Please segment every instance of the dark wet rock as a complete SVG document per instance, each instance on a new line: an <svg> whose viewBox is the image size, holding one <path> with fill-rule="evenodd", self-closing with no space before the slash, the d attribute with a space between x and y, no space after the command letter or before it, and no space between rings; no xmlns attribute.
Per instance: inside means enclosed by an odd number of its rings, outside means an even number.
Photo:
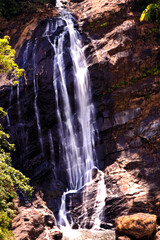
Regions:
<svg viewBox="0 0 160 240"><path fill-rule="evenodd" d="M118 113L114 114L113 117L114 126L122 125L125 124L131 120L137 117L137 115L140 111L140 108L135 108L137 109L130 109L132 110L125 111Z"/></svg>
<svg viewBox="0 0 160 240"><path fill-rule="evenodd" d="M100 131L103 131L116 126L125 124L131 120L137 117L138 113L140 112L140 108L136 108L138 109L132 109L125 111L120 112L113 114L113 116L109 118L104 115L103 113L104 119L101 120L99 124L100 125L102 126L102 128L100 127Z"/></svg>
<svg viewBox="0 0 160 240"><path fill-rule="evenodd" d="M155 138L157 138L160 134L159 130L160 128L160 120L158 119L153 119L155 120L151 120L149 123L148 121L142 122L141 126L140 124L139 135L140 137L145 139L148 140Z"/></svg>

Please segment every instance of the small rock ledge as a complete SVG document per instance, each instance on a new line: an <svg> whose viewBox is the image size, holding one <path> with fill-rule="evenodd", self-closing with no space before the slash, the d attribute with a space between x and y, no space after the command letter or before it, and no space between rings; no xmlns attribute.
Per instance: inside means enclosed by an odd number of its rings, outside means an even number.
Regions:
<svg viewBox="0 0 160 240"><path fill-rule="evenodd" d="M45 202L41 199L41 197L37 195L35 200L30 204L28 204L25 206L17 206L18 208L18 215L13 219L12 226L12 231L16 238L16 240L49 240L53 239L58 240L62 239L62 232L55 225L55 219L54 215L51 210L48 209Z"/></svg>

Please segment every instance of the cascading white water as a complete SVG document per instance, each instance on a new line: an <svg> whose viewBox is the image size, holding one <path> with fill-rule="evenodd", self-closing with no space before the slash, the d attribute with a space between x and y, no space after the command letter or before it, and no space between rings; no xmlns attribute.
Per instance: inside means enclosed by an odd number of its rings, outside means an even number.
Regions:
<svg viewBox="0 0 160 240"><path fill-rule="evenodd" d="M63 11L61 17L57 18L56 23L51 20L48 21L44 32L43 37L48 39L48 41L52 48L54 54L53 61L53 87L55 96L57 121L58 122L59 160L60 164L54 163L54 149L52 133L54 131L48 130L48 136L50 147L50 152L51 166L55 171L55 180L58 180L57 168L65 165L64 174L66 190L62 197L58 220L58 225L69 227L72 220L68 220L66 205L66 199L69 194L75 194L85 186L85 194L81 197L86 201L85 196L87 191L91 191L87 186L92 179L92 170L97 167L95 149L95 131L94 108L91 99L90 81L86 62L82 48L80 35L74 27L72 15L68 11ZM32 54L32 59L29 65L32 64L33 68L34 106L36 123L37 125L39 140L42 152L43 154L43 142L39 111L37 101L39 88L37 78L37 63L38 61L36 57L38 43L38 39L33 43L29 40L23 53L23 69L28 65L28 56L30 45L32 45L33 47ZM95 228L100 228L100 220L105 198L105 187L103 174L101 174L101 178L98 182L97 187L97 196L93 208L96 209L93 215L90 219L95 224ZM74 97L70 95L69 86L68 82L70 81L66 74L66 66L64 54L67 48L72 66L72 76L74 84L72 91ZM19 122L21 119L21 115L19 84L17 87L17 103ZM88 216L88 211L86 207L84 207L83 212L86 220ZM66 38L68 38L68 46L65 46ZM25 135L27 147L28 139L28 135ZM85 218L84 223L78 227L85 227ZM8 126L10 126L10 121L8 117ZM10 97L12 100L12 91ZM26 153L29 149L26 147Z"/></svg>
<svg viewBox="0 0 160 240"><path fill-rule="evenodd" d="M20 84L18 81L17 88L17 105L18 117L19 123L21 120L21 114L20 101Z"/></svg>
<svg viewBox="0 0 160 240"><path fill-rule="evenodd" d="M29 50L31 43L31 41L29 40L26 45L25 49L23 53L23 66L22 64L23 69L26 69L28 64ZM27 154L28 150L28 131L25 131L25 151Z"/></svg>
<svg viewBox="0 0 160 240"><path fill-rule="evenodd" d="M88 182L91 178L91 171L95 165L94 164L94 155L93 151L94 141L93 113L93 105L91 104L89 84L88 83L89 77L84 55L81 49L82 48L79 34L74 28L71 14L67 12L62 15L62 19L66 24L62 34L58 37L57 37L52 45L54 49L55 54L54 59L54 79L53 83L56 96L57 109L57 113L59 122L59 132L61 140L63 157L66 163L66 169L68 173L68 180L69 184L68 189L73 190L78 190ZM67 80L65 74L65 65L64 58L63 54L65 50L64 41L65 36L69 33L70 37L70 54L72 59L73 65L73 69L75 96L74 96L77 107L77 114L76 118L79 125L79 132L74 132L74 117L72 113L70 100L69 95L67 89ZM63 106L63 114L62 116L59 104L59 98L61 94ZM59 85L60 90L57 89ZM57 25L58 28L58 22Z"/></svg>
<svg viewBox="0 0 160 240"><path fill-rule="evenodd" d="M33 76L34 92L35 97L34 100L34 106L36 118L38 131L40 144L42 153L43 153L43 142L41 128L40 122L39 111L37 104L38 90L38 85L36 81L36 52L37 46L37 42L36 40L33 48L32 62L33 60Z"/></svg>
<svg viewBox="0 0 160 240"><path fill-rule="evenodd" d="M56 6L59 10L63 10L64 8L64 4L68 3L67 2L67 0L56 0Z"/></svg>
<svg viewBox="0 0 160 240"><path fill-rule="evenodd" d="M66 165L67 181L67 191L62 196L58 222L59 225L69 227L69 223L66 211L66 196L71 193L75 193L92 180L92 172L93 168L96 168L96 162L94 146L95 137L94 116L94 107L91 100L91 94L88 71L86 62L82 48L80 37L80 35L74 26L72 15L66 11L62 11L61 16L57 21L55 27L49 21L46 27L43 37L47 37L48 40L52 47L54 52L53 69L53 84L57 108L57 113L59 128L59 134L61 146L60 151L60 156ZM70 45L68 48L70 56L72 60L72 69L74 81L74 102L77 108L76 113L73 113L71 100L68 92L67 83L70 80L66 78L64 53L66 49L64 45L66 36L69 36ZM96 201L97 209L93 217L95 222L96 226L100 225L100 214L104 205L105 194L103 190L103 197L97 195ZM55 37L53 43L51 37L58 28L62 27L64 26L62 33ZM103 174L102 175L102 179L99 184L98 194L100 194L100 188L105 189ZM75 118L78 129L75 132Z"/></svg>
<svg viewBox="0 0 160 240"><path fill-rule="evenodd" d="M17 87L17 105L18 117L20 123L22 117L21 114L20 99L20 82L18 82ZM22 68L24 68L25 70L27 62L28 58L28 53L30 42L29 40L26 45L26 47L23 53L23 61Z"/></svg>
<svg viewBox="0 0 160 240"><path fill-rule="evenodd" d="M13 86L11 86L11 89L9 99L9 104L10 106L13 96Z"/></svg>
<svg viewBox="0 0 160 240"><path fill-rule="evenodd" d="M13 95L13 87L11 84L11 89L9 99L9 108L7 109L7 113L6 118L8 127L12 126L11 125L9 114L10 106L12 101Z"/></svg>
<svg viewBox="0 0 160 240"><path fill-rule="evenodd" d="M8 127L10 127L11 126L10 121L9 115L7 110L7 113L6 118Z"/></svg>
<svg viewBox="0 0 160 240"><path fill-rule="evenodd" d="M103 217L103 210L105 206L106 191L106 187L104 179L104 174L103 172L99 170L100 175L99 176L99 180L97 184L97 193L95 201L94 207L96 210L94 214L92 216L91 220L94 221L94 225L93 227L94 229L98 229L100 227L101 221Z"/></svg>
<svg viewBox="0 0 160 240"><path fill-rule="evenodd" d="M23 68L25 69L28 61L28 57L30 44L31 43L30 40L29 40L26 45L26 47L23 54Z"/></svg>
<svg viewBox="0 0 160 240"><path fill-rule="evenodd" d="M54 168L54 148L52 134L51 130L49 130L48 133L49 140L50 146L50 154L51 162Z"/></svg>

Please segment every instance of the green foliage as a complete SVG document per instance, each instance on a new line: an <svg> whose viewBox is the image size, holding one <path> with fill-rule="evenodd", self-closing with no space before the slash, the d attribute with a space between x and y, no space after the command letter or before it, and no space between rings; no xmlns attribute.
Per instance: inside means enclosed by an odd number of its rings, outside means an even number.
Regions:
<svg viewBox="0 0 160 240"><path fill-rule="evenodd" d="M149 99L150 98L150 94L148 93L144 95L145 100L146 99Z"/></svg>
<svg viewBox="0 0 160 240"><path fill-rule="evenodd" d="M11 150L15 150L15 145L8 142L9 135L3 131L1 124L0 125L0 209L2 206L4 210L5 206L5 205L7 201L16 197L16 190L20 190L24 192L24 193L27 197L30 196L33 190L28 184L29 182L29 178L27 178L18 170L17 170L11 166L11 157L9 152L7 151ZM0 111L4 116L4 111L1 107Z"/></svg>
<svg viewBox="0 0 160 240"><path fill-rule="evenodd" d="M4 108L0 107L0 117L3 118L8 114L2 109Z"/></svg>
<svg viewBox="0 0 160 240"><path fill-rule="evenodd" d="M104 27L108 25L108 22L105 22L101 24L100 27Z"/></svg>
<svg viewBox="0 0 160 240"><path fill-rule="evenodd" d="M9 143L8 138L9 140L9 134L5 133L1 124L0 125L0 240L7 240L14 239L11 230L10 232L11 220L15 215L14 205L12 201L17 195L16 192L18 190L22 191L26 197L31 195L33 190L31 186L28 185L29 181L29 178L27 178L19 171L12 167L11 162L10 150L15 150L14 144ZM15 61L15 50L13 50L9 44L9 38L10 37L6 36L2 39L0 39L0 73L10 73L12 76L17 77L21 76L24 70L19 68ZM6 116L6 112L0 106L0 118L4 118Z"/></svg>
<svg viewBox="0 0 160 240"><path fill-rule="evenodd" d="M6 227L10 228L8 227L11 227L11 219L7 217L9 216L3 211L0 211L0 225L2 228Z"/></svg>
<svg viewBox="0 0 160 240"><path fill-rule="evenodd" d="M6 210L5 208L7 205L6 206L7 201L16 197L16 193L15 190L20 190L24 192L24 194L28 197L32 192L32 187L31 187L28 185L29 181L29 179L25 177L22 173L11 166L11 160L10 153L5 152L3 149L0 152L0 207L1 207ZM1 134L0 132L0 136L1 138ZM13 146L12 144L11 147Z"/></svg>
<svg viewBox="0 0 160 240"><path fill-rule="evenodd" d="M19 68L17 64L15 62L15 57L16 51L14 49L13 50L9 44L9 36L6 36L2 39L0 39L0 73L10 73L15 77L19 77L23 74L24 70Z"/></svg>
<svg viewBox="0 0 160 240"><path fill-rule="evenodd" d="M7 240L14 239L11 230L9 230L11 226L11 220L8 216L7 213L5 213L2 209L0 212L0 240Z"/></svg>
<svg viewBox="0 0 160 240"><path fill-rule="evenodd" d="M114 87L113 88L114 90L118 88L118 85L116 84L112 86Z"/></svg>
<svg viewBox="0 0 160 240"><path fill-rule="evenodd" d="M17 195L15 190L18 190L22 191L28 198L32 193L33 189L32 187L28 185L29 181L29 178L27 178L18 170L17 170L11 166L11 158L9 150L15 150L15 149L14 145L9 143L8 141L9 135L3 131L2 125L0 123L0 239L7 240L11 239L12 235L11 231L9 229L11 225L11 220L15 215L14 205L12 201ZM2 107L0 109L0 116L3 117L7 114L5 112Z"/></svg>
<svg viewBox="0 0 160 240"><path fill-rule="evenodd" d="M151 76L155 76L160 74L160 64L155 67L144 69L142 73L141 77Z"/></svg>
<svg viewBox="0 0 160 240"><path fill-rule="evenodd" d="M24 12L27 13L31 13L35 12L38 7L42 7L42 6L47 3L51 3L54 1L50 0L16 0L0 0L0 16L9 19L20 14Z"/></svg>
<svg viewBox="0 0 160 240"><path fill-rule="evenodd" d="M154 22L156 21L160 23L160 1L156 2L158 3L153 3L149 4L146 8L142 13L140 19L140 21L150 21Z"/></svg>
<svg viewBox="0 0 160 240"><path fill-rule="evenodd" d="M96 31L101 28L102 29L106 27L107 25L108 27L108 23L107 19L102 18L104 19L99 19L93 22L89 22L88 25L88 27L92 29L93 32Z"/></svg>
<svg viewBox="0 0 160 240"><path fill-rule="evenodd" d="M122 81L118 84L113 85L113 87L112 88L108 88L107 91L109 93L110 93L117 89L118 88L123 87L130 84L130 85L138 81L139 80L149 76L155 76L160 75L160 64L158 65L157 65L154 67L143 69L141 75L137 77L133 77L128 81Z"/></svg>
<svg viewBox="0 0 160 240"><path fill-rule="evenodd" d="M137 80L137 78L133 77L132 77L130 81L131 83L135 83Z"/></svg>

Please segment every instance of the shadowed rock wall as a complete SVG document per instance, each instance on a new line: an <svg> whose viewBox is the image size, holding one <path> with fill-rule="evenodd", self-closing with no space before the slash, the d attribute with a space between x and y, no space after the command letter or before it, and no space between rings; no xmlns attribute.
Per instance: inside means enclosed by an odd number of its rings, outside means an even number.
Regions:
<svg viewBox="0 0 160 240"><path fill-rule="evenodd" d="M86 52L91 78L93 94L93 99L97 112L97 121L99 132L100 140L97 148L97 152L100 168L105 170L107 195L105 216L108 222L113 222L114 217L118 215L127 214L137 212L150 212L159 215L159 203L160 195L159 188L160 184L159 179L160 170L159 165L160 147L159 142L160 134L159 130L160 124L160 112L159 101L160 93L159 38L159 27L154 23L140 23L139 19L141 13L145 6L144 1L84 1L77 3L70 1L70 7L76 15L80 24L83 34L84 41L86 45Z"/></svg>
<svg viewBox="0 0 160 240"><path fill-rule="evenodd" d="M59 155L59 149L60 147L58 133L58 126L56 108L55 95L53 85L53 65L54 53L53 48L44 34L47 26L48 21L44 19L37 27L33 33L31 39L25 42L20 50L17 60L18 65L25 69L25 76L19 80L19 85L2 87L0 92L1 96L0 105L3 106L8 113L8 119L5 120L4 125L11 136L11 140L16 144L16 151L13 155L13 163L15 167L19 169L31 178L31 183L34 185L35 189L41 189L45 190L46 194L51 194L51 201L56 196L62 193L67 185L67 177L65 174L65 167L63 162ZM72 63L70 56L66 54L66 66L69 70L66 74L70 74ZM65 24L57 28L57 30L51 38L53 43L55 37L62 32ZM73 84L73 80L71 78L67 88L71 88L71 84ZM53 26L56 22L56 18L52 20ZM60 180L56 180L55 174L56 174ZM66 39L65 45L69 39ZM55 168L57 169L55 173Z"/></svg>

